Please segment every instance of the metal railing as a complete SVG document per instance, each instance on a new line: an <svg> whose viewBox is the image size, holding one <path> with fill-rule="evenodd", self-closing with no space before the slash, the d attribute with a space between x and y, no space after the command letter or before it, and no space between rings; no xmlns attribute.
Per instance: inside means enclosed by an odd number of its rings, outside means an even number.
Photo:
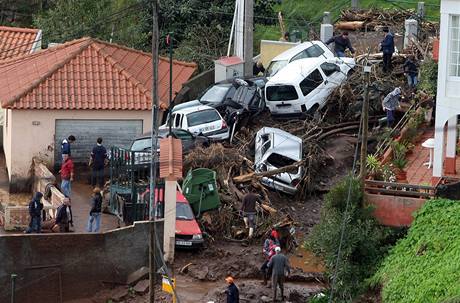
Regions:
<svg viewBox="0 0 460 303"><path fill-rule="evenodd" d="M424 198L428 199L436 196L436 187L423 185L416 185L404 183L397 183L380 181L370 180L365 180L365 191L372 194L378 194L398 196L418 198Z"/></svg>

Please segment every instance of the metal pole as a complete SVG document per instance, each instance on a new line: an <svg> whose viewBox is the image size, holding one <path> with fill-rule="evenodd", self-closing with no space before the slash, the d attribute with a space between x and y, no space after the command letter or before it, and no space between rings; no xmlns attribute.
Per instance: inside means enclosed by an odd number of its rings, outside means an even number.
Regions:
<svg viewBox="0 0 460 303"><path fill-rule="evenodd" d="M351 5L352 9L358 9L359 7L359 0L351 0Z"/></svg>
<svg viewBox="0 0 460 303"><path fill-rule="evenodd" d="M172 85L173 77L173 47L172 36L172 32L170 32L168 36L170 38L168 39L169 45L169 66L170 70L169 77L169 85L170 83L169 90L169 111L168 109L169 117L169 134L171 137L172 133L172 121L171 116L172 108L174 107L173 100L173 92Z"/></svg>
<svg viewBox="0 0 460 303"><path fill-rule="evenodd" d="M155 259L155 253L156 249L155 244L155 235L156 231L155 222L155 211L154 200L156 183L157 159L158 133L158 71L159 54L158 56L159 40L158 17L158 0L152 0L152 7L152 67L153 71L152 80L152 120L151 143L150 181L149 217L150 223L149 248L149 303L155 303L155 276L156 272Z"/></svg>
<svg viewBox="0 0 460 303"><path fill-rule="evenodd" d="M245 27L244 35L244 76L252 76L253 72L253 64L252 60L253 56L253 18L254 0L245 0L244 11L244 29Z"/></svg>
<svg viewBox="0 0 460 303"><path fill-rule="evenodd" d="M360 166L360 173L361 187L364 191L364 183L366 176L367 151L368 129L369 102L369 94L370 76L371 66L364 66L365 87L364 88L364 99L362 109L362 132L361 143Z"/></svg>
<svg viewBox="0 0 460 303"><path fill-rule="evenodd" d="M17 275L15 274L11 274L11 303L15 303L15 282Z"/></svg>

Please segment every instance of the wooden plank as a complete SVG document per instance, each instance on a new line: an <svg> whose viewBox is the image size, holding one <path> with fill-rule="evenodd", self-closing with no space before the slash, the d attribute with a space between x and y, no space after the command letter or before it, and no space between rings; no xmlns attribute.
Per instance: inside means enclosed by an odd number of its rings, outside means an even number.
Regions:
<svg viewBox="0 0 460 303"><path fill-rule="evenodd" d="M416 197L422 197L427 198L434 197L434 194L428 193L409 191L396 190L377 188L372 188L366 187L365 190L371 193L377 193L393 195L401 196Z"/></svg>

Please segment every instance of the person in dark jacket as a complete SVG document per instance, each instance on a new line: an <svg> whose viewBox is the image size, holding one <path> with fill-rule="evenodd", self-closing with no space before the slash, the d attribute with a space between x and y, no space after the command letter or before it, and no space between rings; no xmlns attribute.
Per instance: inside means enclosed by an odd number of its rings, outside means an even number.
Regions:
<svg viewBox="0 0 460 303"><path fill-rule="evenodd" d="M107 158L107 152L106 148L102 144L102 138L98 138L96 146L93 147L91 154L90 165L92 168L92 173L91 182L92 186L98 185L102 189L104 185L104 169Z"/></svg>
<svg viewBox="0 0 460 303"><path fill-rule="evenodd" d="M395 51L394 38L393 34L389 31L388 27L384 27L383 32L385 33L385 37L383 41L380 43L380 47L383 54L383 72L390 72L392 68L392 56Z"/></svg>
<svg viewBox="0 0 460 303"><path fill-rule="evenodd" d="M405 75L406 75L408 82L409 87L414 88L417 84L418 83L417 78L418 70L417 66L415 62L415 58L412 54L406 60L403 66Z"/></svg>
<svg viewBox="0 0 460 303"><path fill-rule="evenodd" d="M227 303L239 303L239 291L237 287L234 283L234 279L230 276L225 279L228 284L227 290L225 292L227 296Z"/></svg>
<svg viewBox="0 0 460 303"><path fill-rule="evenodd" d="M282 300L284 299L284 288L285 274L290 275L290 267L288 259L285 255L281 253L281 248L276 246L275 251L276 255L272 257L268 265L269 269L271 269L272 273L273 300L275 303L277 295L277 290L278 286L280 287Z"/></svg>
<svg viewBox="0 0 460 303"><path fill-rule="evenodd" d="M102 197L100 188L96 187L93 191L93 195L91 198L91 208L87 225L87 232L99 232L100 228L101 219L102 211ZM94 222L94 227L93 225Z"/></svg>
<svg viewBox="0 0 460 303"><path fill-rule="evenodd" d="M265 69L261 61L256 61L258 62L254 62L253 67L253 75L256 76L260 74L260 73L264 74L265 73Z"/></svg>
<svg viewBox="0 0 460 303"><path fill-rule="evenodd" d="M355 52L348 37L348 32L343 32L342 35L336 36L333 37L326 41L325 44L328 45L333 42L334 42L334 50L338 58L339 57L345 57L345 52L347 48L348 48L353 55Z"/></svg>
<svg viewBox="0 0 460 303"><path fill-rule="evenodd" d="M254 189L253 191L248 193L243 197L241 210L243 214L243 218L245 223L246 228L250 229L249 230L249 238L252 238L254 230L255 224L256 209L256 205L258 198L258 196L254 193Z"/></svg>
<svg viewBox="0 0 460 303"><path fill-rule="evenodd" d="M396 109L400 107L401 91L402 90L398 87L397 87L392 91L383 99L382 103L382 107L385 112L386 112L387 118L387 125L390 129L392 127L395 121L394 112L395 114Z"/></svg>
<svg viewBox="0 0 460 303"><path fill-rule="evenodd" d="M271 259L275 254L275 248L280 246L280 242L279 244L278 233L274 230L273 229L268 238L264 241L263 250L264 262L261 267L261 271L263 275L263 284L266 285L268 279L271 274L271 272L268 267L268 265Z"/></svg>
<svg viewBox="0 0 460 303"><path fill-rule="evenodd" d="M71 144L75 142L76 138L72 135L71 134L68 138L63 140L61 144L61 155L62 155L66 154L70 156L71 154Z"/></svg>
<svg viewBox="0 0 460 303"><path fill-rule="evenodd" d="M55 223L59 228L59 232L69 232L70 230L70 225L73 225L73 219L70 199L66 197L63 201L63 204L58 207L56 217Z"/></svg>
<svg viewBox="0 0 460 303"><path fill-rule="evenodd" d="M43 194L40 192L36 192L32 200L30 201L29 206L30 223L28 229L27 227L26 233L34 233L32 232L40 233L41 231L41 220L42 216L43 204L41 201Z"/></svg>

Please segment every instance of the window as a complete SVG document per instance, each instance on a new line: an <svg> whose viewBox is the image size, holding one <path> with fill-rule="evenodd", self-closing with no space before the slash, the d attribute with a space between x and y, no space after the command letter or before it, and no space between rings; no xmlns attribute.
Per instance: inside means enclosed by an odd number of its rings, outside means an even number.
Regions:
<svg viewBox="0 0 460 303"><path fill-rule="evenodd" d="M268 67L266 71L266 77L271 77L275 75L279 70L288 64L288 61L286 60L281 60L279 61L272 61Z"/></svg>
<svg viewBox="0 0 460 303"><path fill-rule="evenodd" d="M318 69L315 69L312 73L305 78L300 84L300 88L304 96L306 96L315 89L323 82L323 78L321 74Z"/></svg>
<svg viewBox="0 0 460 303"><path fill-rule="evenodd" d="M236 90L235 89L231 84L225 84L223 85L215 85L208 89L200 99L200 103L201 102L205 104L208 103L219 103L223 101L230 92L233 96L233 92ZM227 96L230 97L232 96Z"/></svg>
<svg viewBox="0 0 460 303"><path fill-rule="evenodd" d="M266 91L267 93L267 100L270 101L283 101L294 100L298 99L298 95L293 85L278 85L276 86L268 86Z"/></svg>
<svg viewBox="0 0 460 303"><path fill-rule="evenodd" d="M271 164L272 166L277 167L283 167L291 165L295 163L296 161L292 159L282 155L276 153L272 153L267 159L267 162Z"/></svg>
<svg viewBox="0 0 460 303"><path fill-rule="evenodd" d="M177 139L186 140L192 140L193 138L192 133L191 135L188 131L180 129L176 129L175 131L174 129L174 135Z"/></svg>
<svg viewBox="0 0 460 303"><path fill-rule="evenodd" d="M174 116L173 114L174 127L179 128L181 127L181 115L179 114L175 114Z"/></svg>
<svg viewBox="0 0 460 303"><path fill-rule="evenodd" d="M194 216L191 208L189 204L187 203L178 202L177 204L176 202L176 219L183 220L193 220L194 218Z"/></svg>
<svg viewBox="0 0 460 303"><path fill-rule="evenodd" d="M333 63L330 63L326 62L321 64L321 68L326 76L328 76L328 77L334 73L340 71L340 67L337 65Z"/></svg>
<svg viewBox="0 0 460 303"><path fill-rule="evenodd" d="M220 121L221 119L217 111L213 109L208 109L210 110L205 110L201 111L193 112L187 115L187 120L189 128L190 127L202 124L204 124L216 121Z"/></svg>
<svg viewBox="0 0 460 303"><path fill-rule="evenodd" d="M449 73L448 71L449 76L460 77L460 15L451 15L450 21L449 34Z"/></svg>
<svg viewBox="0 0 460 303"><path fill-rule="evenodd" d="M321 56L324 52L324 50L320 47L318 45L314 45L304 50L295 56L291 59L291 62L299 59L308 58L313 58Z"/></svg>
<svg viewBox="0 0 460 303"><path fill-rule="evenodd" d="M142 138L144 139L139 139L133 142L132 146L131 147L131 151L143 151L147 150L151 148L151 138Z"/></svg>

